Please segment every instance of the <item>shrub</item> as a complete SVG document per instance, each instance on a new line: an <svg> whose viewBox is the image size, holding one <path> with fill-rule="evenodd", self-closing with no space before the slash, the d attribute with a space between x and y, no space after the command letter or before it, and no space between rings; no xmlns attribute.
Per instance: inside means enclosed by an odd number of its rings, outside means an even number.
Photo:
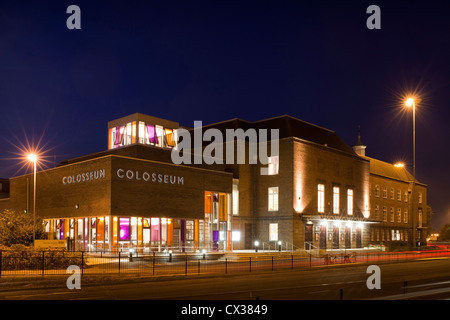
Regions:
<svg viewBox="0 0 450 320"><path fill-rule="evenodd" d="M82 263L82 256L80 252L68 252L64 250L54 250L38 251L22 245L13 245L6 250L2 249L2 270L42 270L43 265L45 270L66 269L71 265L76 265L81 267ZM86 261L84 261L84 265L86 265Z"/></svg>

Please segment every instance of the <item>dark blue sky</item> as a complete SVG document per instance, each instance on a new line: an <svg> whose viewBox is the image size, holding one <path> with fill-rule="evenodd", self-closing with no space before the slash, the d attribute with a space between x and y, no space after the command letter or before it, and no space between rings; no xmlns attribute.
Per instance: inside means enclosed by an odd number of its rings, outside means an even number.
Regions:
<svg viewBox="0 0 450 320"><path fill-rule="evenodd" d="M58 161L107 149L107 121L137 112L177 121L186 126L192 126L195 119L207 124L234 118L253 120L288 114L335 131L351 146L355 143L358 124L369 156L389 162L404 161L412 166L412 116L402 110L400 97L406 90L418 89L423 99L417 110L416 166L418 179L429 186L428 201L435 213L432 224L437 228L450 220L450 190L449 139L450 40L449 1L444 1L132 1L9 1L0 5L0 178L24 173L13 154L17 150L8 141L17 145L28 139L42 139L50 149L51 160ZM81 8L81 30L68 30L66 8L74 3ZM374 3L381 8L381 30L368 30L366 8Z"/></svg>

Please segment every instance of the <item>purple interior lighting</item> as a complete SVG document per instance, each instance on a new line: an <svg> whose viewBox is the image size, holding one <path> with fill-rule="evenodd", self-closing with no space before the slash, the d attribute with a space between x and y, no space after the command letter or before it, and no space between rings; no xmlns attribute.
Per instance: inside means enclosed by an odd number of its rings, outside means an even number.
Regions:
<svg viewBox="0 0 450 320"><path fill-rule="evenodd" d="M120 218L119 225L119 240L130 240L130 219L128 218Z"/></svg>

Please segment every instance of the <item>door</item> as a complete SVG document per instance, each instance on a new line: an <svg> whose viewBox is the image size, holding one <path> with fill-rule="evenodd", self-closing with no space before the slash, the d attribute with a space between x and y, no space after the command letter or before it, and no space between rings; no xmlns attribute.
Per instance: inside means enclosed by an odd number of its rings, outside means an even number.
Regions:
<svg viewBox="0 0 450 320"><path fill-rule="evenodd" d="M308 224L306 225L305 226L305 250L310 250L314 248L312 246L313 242L313 226L312 224Z"/></svg>
<svg viewBox="0 0 450 320"><path fill-rule="evenodd" d="M334 249L339 249L339 231L340 231L338 226L333 226L333 230L332 247Z"/></svg>
<svg viewBox="0 0 450 320"><path fill-rule="evenodd" d="M351 228L349 227L345 227L345 248L351 248Z"/></svg>
<svg viewBox="0 0 450 320"><path fill-rule="evenodd" d="M143 228L143 244L144 248L149 249L150 247L150 240L151 242L150 233L150 228Z"/></svg>
<svg viewBox="0 0 450 320"><path fill-rule="evenodd" d="M322 249L327 249L327 243L326 226L320 226L319 241L319 248Z"/></svg>
<svg viewBox="0 0 450 320"><path fill-rule="evenodd" d="M362 248L362 232L361 228L356 228L356 248Z"/></svg>

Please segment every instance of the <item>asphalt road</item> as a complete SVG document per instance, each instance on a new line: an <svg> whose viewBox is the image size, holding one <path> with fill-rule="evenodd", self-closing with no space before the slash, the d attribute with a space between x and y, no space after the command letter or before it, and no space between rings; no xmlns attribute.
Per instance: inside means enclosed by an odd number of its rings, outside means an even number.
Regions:
<svg viewBox="0 0 450 320"><path fill-rule="evenodd" d="M212 301L227 300L329 300L352 300L375 299L387 300L428 299L450 299L450 259L446 257L398 263L380 264L380 289L368 289L366 282L372 273L367 273L368 264L337 266L324 266L311 269L255 272L245 274L208 277L197 277L193 276L181 279L167 279L155 281L149 278L122 280L120 284L115 284L113 278L108 281L93 285L81 279L81 289L69 290L66 286L67 277L62 277L41 288L33 288L29 286L9 287L0 285L0 300L169 300L192 301L208 300Z"/></svg>

